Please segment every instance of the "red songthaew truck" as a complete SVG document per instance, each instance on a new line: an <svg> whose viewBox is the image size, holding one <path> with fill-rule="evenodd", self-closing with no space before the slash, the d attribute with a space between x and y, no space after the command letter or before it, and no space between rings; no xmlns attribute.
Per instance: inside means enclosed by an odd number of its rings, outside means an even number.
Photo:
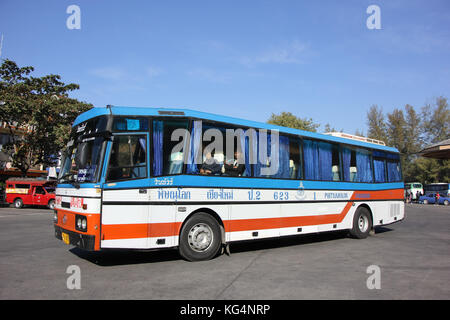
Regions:
<svg viewBox="0 0 450 320"><path fill-rule="evenodd" d="M55 182L43 180L19 179L11 179L6 181L6 202L14 205L15 208L21 208L25 205L37 205L46 206L54 210L55 202Z"/></svg>

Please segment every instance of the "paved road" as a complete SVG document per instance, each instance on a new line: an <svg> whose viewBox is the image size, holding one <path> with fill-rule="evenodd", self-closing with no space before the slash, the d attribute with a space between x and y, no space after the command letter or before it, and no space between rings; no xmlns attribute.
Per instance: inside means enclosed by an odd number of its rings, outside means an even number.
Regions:
<svg viewBox="0 0 450 320"><path fill-rule="evenodd" d="M223 255L211 261L192 263L182 260L174 250L154 252L113 252L91 253L67 246L53 236L52 211L44 209L26 209L0 208L0 299L245 299L450 299L450 207L412 204L406 206L407 219L399 223L377 229L377 234L363 240L349 239L343 232L303 236L285 239L236 244L231 246L231 256ZM81 273L80 281L81 289L68 290L66 280L72 275L65 272L70 265L77 265ZM379 285L381 289L368 290L367 283L369 277L369 284ZM379 282L373 280L377 273L379 269Z"/></svg>

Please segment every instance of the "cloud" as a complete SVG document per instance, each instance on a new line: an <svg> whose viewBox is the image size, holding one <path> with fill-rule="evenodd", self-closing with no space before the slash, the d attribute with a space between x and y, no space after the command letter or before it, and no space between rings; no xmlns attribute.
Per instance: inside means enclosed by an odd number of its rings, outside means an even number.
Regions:
<svg viewBox="0 0 450 320"><path fill-rule="evenodd" d="M147 67L145 71L146 71L146 75L151 78L157 77L163 73L163 70L161 68L155 67Z"/></svg>
<svg viewBox="0 0 450 320"><path fill-rule="evenodd" d="M145 67L141 68L137 71L128 70L121 67L109 66L101 67L89 70L89 74L94 76L105 80L116 81L122 80L131 81L143 81L149 78L154 78L164 73L163 69L158 67L153 66Z"/></svg>
<svg viewBox="0 0 450 320"><path fill-rule="evenodd" d="M223 73L219 73L211 69L205 68L197 68L187 71L187 75L194 78L199 79L207 80L208 81L218 83L227 83L231 79L231 75L229 74Z"/></svg>
<svg viewBox="0 0 450 320"><path fill-rule="evenodd" d="M126 72L122 69L117 67L103 67L101 68L96 68L89 71L90 74L95 76L101 78L108 80L118 80L122 79L126 76Z"/></svg>
<svg viewBox="0 0 450 320"><path fill-rule="evenodd" d="M295 40L286 45L272 48L271 48L250 56L245 56L240 59L240 62L245 65L250 66L261 64L300 64L305 62L306 58L310 53L309 45L301 42L297 40Z"/></svg>

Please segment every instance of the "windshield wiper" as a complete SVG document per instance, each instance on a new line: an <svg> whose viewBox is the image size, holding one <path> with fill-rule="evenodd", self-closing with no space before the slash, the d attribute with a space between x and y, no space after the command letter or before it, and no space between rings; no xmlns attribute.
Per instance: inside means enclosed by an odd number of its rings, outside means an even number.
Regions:
<svg viewBox="0 0 450 320"><path fill-rule="evenodd" d="M69 173L64 174L62 177L58 178L58 183L62 181L61 180L65 179L67 177L72 175L73 176L74 174L69 172ZM69 181L71 180L66 180Z"/></svg>
<svg viewBox="0 0 450 320"><path fill-rule="evenodd" d="M79 189L80 187L80 183L76 181L74 180L76 179L73 179L65 181L67 183L72 184L75 188ZM74 176L74 173L70 173L70 172L66 174L65 174L61 177L58 179L58 183L59 183L63 182L60 180L62 180L69 176Z"/></svg>

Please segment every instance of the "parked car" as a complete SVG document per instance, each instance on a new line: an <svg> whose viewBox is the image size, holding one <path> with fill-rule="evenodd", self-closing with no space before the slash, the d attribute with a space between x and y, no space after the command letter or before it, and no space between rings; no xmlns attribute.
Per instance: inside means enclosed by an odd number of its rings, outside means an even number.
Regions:
<svg viewBox="0 0 450 320"><path fill-rule="evenodd" d="M424 195L419 198L419 203L428 204L435 204L436 202L436 193L429 193L425 195ZM447 195L440 194L439 200L438 204L449 205L450 203L450 197L446 196Z"/></svg>
<svg viewBox="0 0 450 320"><path fill-rule="evenodd" d="M35 205L46 206L51 209L54 209L55 203L55 183L43 180L16 179L18 180L6 180L6 202L14 205L15 208L21 208L25 205Z"/></svg>

